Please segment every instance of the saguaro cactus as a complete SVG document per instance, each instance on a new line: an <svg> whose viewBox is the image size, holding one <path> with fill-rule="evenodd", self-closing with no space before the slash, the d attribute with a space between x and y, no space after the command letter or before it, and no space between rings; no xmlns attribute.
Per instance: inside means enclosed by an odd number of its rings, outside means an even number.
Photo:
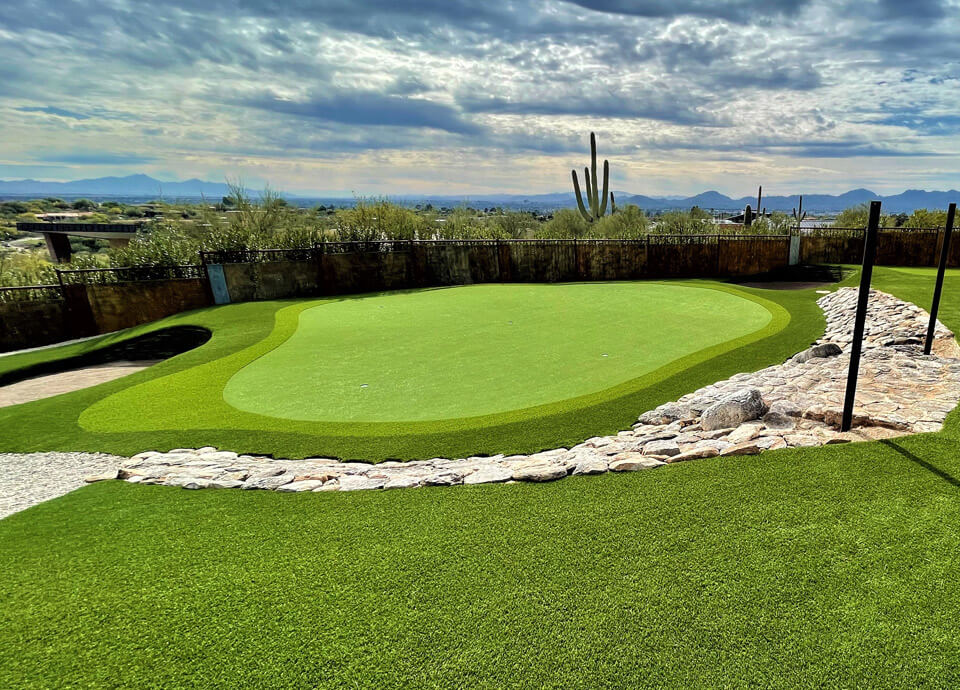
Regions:
<svg viewBox="0 0 960 690"><path fill-rule="evenodd" d="M608 192L609 182L609 161L603 160L603 177L602 196L598 190L596 141L595 134L591 132L590 136L591 152L591 167L584 169L584 184L587 197L587 205L584 204L576 170L572 170L572 176L575 195L579 211L586 221L592 222L606 215L608 193L613 202L613 194Z"/></svg>
<svg viewBox="0 0 960 690"><path fill-rule="evenodd" d="M798 208L793 208L793 216L796 223L798 227L805 218L807 213L803 209L803 198L802 194L799 198L799 204Z"/></svg>
<svg viewBox="0 0 960 690"><path fill-rule="evenodd" d="M748 203L745 208L744 215L744 219L743 223L745 227L751 227L753 220L753 212L751 207Z"/></svg>

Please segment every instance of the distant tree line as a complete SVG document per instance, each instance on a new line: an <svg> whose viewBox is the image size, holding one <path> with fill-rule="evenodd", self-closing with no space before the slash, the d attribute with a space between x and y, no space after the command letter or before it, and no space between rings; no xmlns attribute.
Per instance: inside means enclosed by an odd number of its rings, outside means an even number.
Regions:
<svg viewBox="0 0 960 690"><path fill-rule="evenodd" d="M269 188L254 200L240 185L232 185L230 194L215 202L172 204L159 201L138 205L109 201L99 203L84 199L68 202L58 199L0 202L0 286L55 283L55 272L38 237L23 237L14 229L17 221L35 221L38 214L60 211L84 211L92 214L83 219L97 223L147 219L151 222L123 248L109 248L105 241L74 238L72 267L194 264L200 251L287 248L308 248L323 242L340 241L488 239L639 239L651 234L713 234L717 233L788 234L796 225L796 219L779 211L755 219L749 228L733 225L718 225L712 213L696 207L686 211L672 210L649 214L631 204L591 221L575 208L546 213L493 208L435 208L429 204L412 208L383 199L357 199L352 207L319 206L310 209L293 206ZM945 224L945 211L920 209L912 213L882 217L883 226L904 228L937 227ZM868 206L860 205L841 212L831 224L835 227L865 228Z"/></svg>

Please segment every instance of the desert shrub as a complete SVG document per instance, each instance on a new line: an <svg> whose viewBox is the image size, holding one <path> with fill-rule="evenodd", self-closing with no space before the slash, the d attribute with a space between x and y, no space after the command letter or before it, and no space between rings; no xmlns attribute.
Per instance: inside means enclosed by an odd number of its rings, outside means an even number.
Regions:
<svg viewBox="0 0 960 690"><path fill-rule="evenodd" d="M353 208L337 209L333 215L331 238L340 241L367 241L427 239L435 232L431 226L432 214L423 214L382 199L376 200L358 199Z"/></svg>
<svg viewBox="0 0 960 690"><path fill-rule="evenodd" d="M586 237L590 229L589 224L576 209L561 209L556 211L551 219L540 226L536 233L536 237L547 239L569 239Z"/></svg>
<svg viewBox="0 0 960 690"><path fill-rule="evenodd" d="M450 212L436 224L436 239L483 239L490 236L474 210L462 207L457 207Z"/></svg>
<svg viewBox="0 0 960 690"><path fill-rule="evenodd" d="M715 233L716 229L709 214L701 209L695 207L689 211L666 211L659 216L651 232L659 234L708 234Z"/></svg>
<svg viewBox="0 0 960 690"><path fill-rule="evenodd" d="M795 226L795 222L793 218L782 212L772 212L769 217L760 217L754 220L750 227L745 227L738 231L741 234L758 235L789 235Z"/></svg>
<svg viewBox="0 0 960 690"><path fill-rule="evenodd" d="M0 250L0 287L11 287L33 285L48 285L57 283L57 279L54 265L48 261L44 250L38 250L26 252L13 252Z"/></svg>
<svg viewBox="0 0 960 690"><path fill-rule="evenodd" d="M850 228L866 228L869 217L869 204L863 203L843 210L834 220L833 227ZM891 216L887 215L881 214L880 221L880 227L892 227L895 221Z"/></svg>
<svg viewBox="0 0 960 690"><path fill-rule="evenodd" d="M538 222L534 216L529 213L514 211L504 211L488 220L487 229L490 236L501 239L521 239L533 236L538 226Z"/></svg>
<svg viewBox="0 0 960 690"><path fill-rule="evenodd" d="M155 265L184 265L197 263L200 244L197 237L192 237L176 224L167 223L160 225L154 225L150 229L139 232L132 238L128 246L111 250L110 255L110 263L114 266Z"/></svg>
<svg viewBox="0 0 960 690"><path fill-rule="evenodd" d="M650 222L646 215L638 206L630 204L614 213L603 217L590 226L589 235L596 238L627 239L639 239L649 233Z"/></svg>

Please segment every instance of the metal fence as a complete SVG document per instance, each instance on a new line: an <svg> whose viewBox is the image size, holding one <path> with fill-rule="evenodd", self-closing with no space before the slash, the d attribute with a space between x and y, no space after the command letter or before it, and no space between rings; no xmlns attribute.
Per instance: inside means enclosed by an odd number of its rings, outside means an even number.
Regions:
<svg viewBox="0 0 960 690"><path fill-rule="evenodd" d="M636 239L482 239L398 240L343 242L324 242L308 248L200 251L200 264L171 266L151 265L105 268L57 270L59 284L0 288L0 302L51 300L63 300L63 287L78 285L106 285L141 282L206 278L207 264L264 264L282 262L320 262L323 256L360 254L373 255L395 254L433 248L484 248L492 261L501 255L506 262L511 248L521 252L521 261L536 263L567 255L567 250L577 249L582 261L592 261L605 252L623 248L625 261L644 250L652 266L675 264L677 274L714 266L743 269L730 273L741 273L768 254L780 252L789 235L714 234L652 234ZM811 263L851 263L861 253L864 228L848 227L826 228L803 228L798 233L804 242L800 260ZM936 252L936 238L939 228L882 228L879 261L897 265L930 265ZM671 246L686 248L678 253L669 251ZM539 269L531 264L524 269L535 273ZM588 248L602 253L591 258Z"/></svg>
<svg viewBox="0 0 960 690"><path fill-rule="evenodd" d="M603 238L593 239L483 239L397 240L342 242L324 242L308 248L249 250L251 249L205 251L200 252L201 264L264 263L288 261L313 261L324 255L360 253L392 253L409 251L415 248L446 247L501 247L516 246L520 247L637 246L662 245L715 245L724 240L741 241L764 240L786 240L788 235L703 234L651 234L642 238L632 239Z"/></svg>
<svg viewBox="0 0 960 690"><path fill-rule="evenodd" d="M134 234L144 228L145 223L141 221L122 223L96 223L74 222L18 222L16 226L18 231L34 233L48 233L53 232L65 234L84 233L117 233Z"/></svg>
<svg viewBox="0 0 960 690"><path fill-rule="evenodd" d="M802 236L825 237L829 236L844 237L861 237L865 235L866 227L813 227L811 228L801 228L798 233ZM908 234L941 232L944 227L913 228L903 227L881 227L877 229L882 232L892 232Z"/></svg>
<svg viewBox="0 0 960 690"><path fill-rule="evenodd" d="M164 280L193 279L206 277L204 266L200 265L185 265L173 266L151 265L138 265L140 266L88 269L57 270L58 279L61 285L99 285Z"/></svg>
<svg viewBox="0 0 960 690"><path fill-rule="evenodd" d="M60 285L34 285L27 286L0 287L0 303L4 303L30 301L55 301L63 299L63 293Z"/></svg>

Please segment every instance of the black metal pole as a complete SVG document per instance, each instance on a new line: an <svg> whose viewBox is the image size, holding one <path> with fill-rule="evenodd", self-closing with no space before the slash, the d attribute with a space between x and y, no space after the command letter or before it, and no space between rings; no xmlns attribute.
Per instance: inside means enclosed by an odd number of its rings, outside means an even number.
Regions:
<svg viewBox="0 0 960 690"><path fill-rule="evenodd" d="M841 426L841 431L849 431L851 427L861 353L873 266L875 257L881 206L880 200L871 202L865 241L860 285L854 329L851 345L850 361Z"/></svg>
<svg viewBox="0 0 960 690"><path fill-rule="evenodd" d="M933 344L938 311L941 298L944 277L948 256L957 203L950 203L948 209L946 223L932 304L930 312L930 318L924 346L924 354L929 355Z"/></svg>

